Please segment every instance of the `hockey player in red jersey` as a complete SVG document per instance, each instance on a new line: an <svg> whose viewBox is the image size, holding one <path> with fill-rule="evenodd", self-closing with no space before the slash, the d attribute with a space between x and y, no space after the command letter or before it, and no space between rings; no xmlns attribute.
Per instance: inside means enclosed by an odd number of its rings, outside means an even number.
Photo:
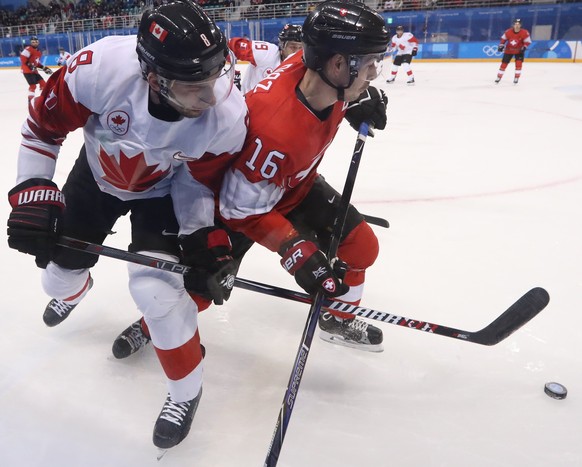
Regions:
<svg viewBox="0 0 582 467"><path fill-rule="evenodd" d="M258 82L273 72L280 64L284 60L290 55L301 49L301 26L298 25L286 24L278 35L278 45L262 41L252 41L245 38L235 37L230 39L229 46L239 60L248 61L249 65L242 80L241 87L241 91L245 94L254 88Z"/></svg>
<svg viewBox="0 0 582 467"><path fill-rule="evenodd" d="M30 40L30 45L26 46L20 55L21 69L23 75L29 86L28 91L28 101L30 102L35 96L36 88L38 84L41 93L44 88L46 83L45 81L38 71L40 69L49 75L52 74L52 70L41 63L42 52L38 49L39 45L39 41L36 36L32 36Z"/></svg>
<svg viewBox="0 0 582 467"><path fill-rule="evenodd" d="M303 50L290 57L272 74L257 84L254 90L245 96L249 110L249 129L244 148L226 173L220 193L220 213L228 226L280 255L283 267L294 276L298 284L311 294L321 291L327 296L355 304L361 300L366 269L374 263L378 253L378 241L371 228L354 207L350 207L338 252L339 264L348 264L343 281L325 253L341 196L316 171L326 150L333 140L344 117L357 129L362 121L371 121L378 130L386 126L386 96L368 84L379 75L389 38L384 18L362 3L344 0L331 0L319 4L308 16L303 25ZM351 315L334 312L323 312L319 319L320 337L330 342L371 351L382 351L382 331Z"/></svg>
<svg viewBox="0 0 582 467"><path fill-rule="evenodd" d="M518 83L520 77L526 49L531 43L531 39L528 31L522 28L522 24L520 19L516 19L513 24L512 28L507 29L502 36L497 50L504 53L495 83L499 83L503 76L508 65L513 57L515 57L515 69L514 84Z"/></svg>
<svg viewBox="0 0 582 467"><path fill-rule="evenodd" d="M133 264L129 266L129 290L145 321L136 323L112 349L116 358L126 356L151 339L164 372L169 392L153 430L153 443L161 449L177 445L188 433L202 393L203 354L196 315L213 301L218 304L229 298L234 267L228 235L214 224L215 195L205 184L206 173L221 173L243 145L246 132L246 105L242 94L233 88L234 58L228 49L226 38L204 11L192 1L182 0L143 12L137 36L108 36L78 51L67 66L58 69L47 83L41 96L33 100L28 117L23 126L16 185L9 193L8 243L10 247L35 256L37 265L42 268L42 288L51 298L42 318L49 327L60 324L85 296L94 283L89 269L97 262L97 256L56 246L61 234L101 245L119 217L131 213L131 251L188 264L192 270L184 276ZM52 181L61 145L69 132L82 127L85 142L62 190Z"/></svg>
<svg viewBox="0 0 582 467"><path fill-rule="evenodd" d="M408 32L404 32L403 26L396 26L396 33L391 40L389 52L396 52L391 69L390 77L387 79L387 83L390 84L394 83L400 66L402 66L408 77L407 84L414 85L415 81L411 66L410 67L413 57L417 55L418 47L418 41L412 33Z"/></svg>

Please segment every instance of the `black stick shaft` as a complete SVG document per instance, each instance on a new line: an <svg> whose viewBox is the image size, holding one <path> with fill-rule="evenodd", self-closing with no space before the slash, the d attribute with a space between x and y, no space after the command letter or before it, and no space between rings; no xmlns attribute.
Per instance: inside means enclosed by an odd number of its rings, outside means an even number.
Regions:
<svg viewBox="0 0 582 467"><path fill-rule="evenodd" d="M543 289L538 287L531 290L525 294L493 322L479 331L474 332L463 330L367 308L330 300L324 300L323 307L353 314L361 317L395 325L474 343L491 346L499 343L525 324L543 310L549 301L549 294ZM172 272L181 274L185 274L190 268L184 265L118 249L63 236L59 240L58 244L64 247L98 255L105 256ZM247 290L298 302L312 304L312 298L308 294L250 280L236 277L234 286Z"/></svg>

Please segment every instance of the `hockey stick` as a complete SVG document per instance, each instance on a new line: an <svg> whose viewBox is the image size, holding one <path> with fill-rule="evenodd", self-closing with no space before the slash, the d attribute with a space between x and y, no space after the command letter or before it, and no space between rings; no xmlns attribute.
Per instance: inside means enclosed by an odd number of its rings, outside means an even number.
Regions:
<svg viewBox="0 0 582 467"><path fill-rule="evenodd" d="M315 332L320 312L325 300L324 292L317 292L311 305L299 348L294 363L285 394L279 413L264 465L264 467L276 467L295 402ZM327 253L329 259L335 258L346 219L361 157L368 133L369 123L363 122L360 126L347 176L330 239L330 243Z"/></svg>
<svg viewBox="0 0 582 467"><path fill-rule="evenodd" d="M549 294L542 288L534 288L525 294L507 310L494 321L479 331L475 332L467 331L367 308L330 300L324 300L323 307L374 320L475 343L490 346L495 345L516 331L543 310L549 301ZM181 264L92 243L68 237L62 235L58 242L60 246L97 255L105 256L172 272L184 275L191 268ZM235 278L235 287L293 301L312 304L312 297L308 294L254 281L241 278Z"/></svg>
<svg viewBox="0 0 582 467"><path fill-rule="evenodd" d="M390 228L389 222L385 219L378 217L373 216L364 214L362 214L362 215L367 223L378 226L386 228Z"/></svg>

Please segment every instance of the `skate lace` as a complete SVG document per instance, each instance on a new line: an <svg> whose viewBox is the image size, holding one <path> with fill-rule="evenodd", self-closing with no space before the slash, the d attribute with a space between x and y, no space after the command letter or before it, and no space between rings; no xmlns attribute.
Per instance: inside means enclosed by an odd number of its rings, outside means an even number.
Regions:
<svg viewBox="0 0 582 467"><path fill-rule="evenodd" d="M353 319L348 325L349 328L356 331L363 333L367 332L368 325L369 324L364 321L356 319Z"/></svg>
<svg viewBox="0 0 582 467"><path fill-rule="evenodd" d="M57 315L61 317L72 309L75 305L70 305L61 300L53 299L49 304L49 306Z"/></svg>
<svg viewBox="0 0 582 467"><path fill-rule="evenodd" d="M190 406L190 401L179 403L174 402L170 397L168 397L164 406L161 414L159 418L166 420L179 426L182 424Z"/></svg>
<svg viewBox="0 0 582 467"><path fill-rule="evenodd" d="M145 345L149 340L143 333L141 326L138 322L131 326L131 329L129 333L123 336L124 338L129 344L133 349L138 349Z"/></svg>

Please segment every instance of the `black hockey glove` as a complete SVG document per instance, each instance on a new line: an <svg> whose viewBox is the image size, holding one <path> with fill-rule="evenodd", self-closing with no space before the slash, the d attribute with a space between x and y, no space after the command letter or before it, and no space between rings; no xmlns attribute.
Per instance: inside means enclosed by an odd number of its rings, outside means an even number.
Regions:
<svg viewBox="0 0 582 467"><path fill-rule="evenodd" d="M29 68L31 72L34 72L36 70L36 66L29 62L26 64L28 68Z"/></svg>
<svg viewBox="0 0 582 467"><path fill-rule="evenodd" d="M283 245L279 253L282 257L281 264L290 274L294 275L297 284L312 296L318 292L322 292L328 297L336 297L347 293L349 287L341 282L336 271L324 254L315 243L301 236L299 236ZM345 273L345 263L338 261L339 271L343 267Z"/></svg>
<svg viewBox="0 0 582 467"><path fill-rule="evenodd" d="M191 267L190 271L184 275L184 283L186 290L213 301L217 305L222 305L224 301L229 299L238 267L231 255L232 247L227 232L216 227L206 227L179 239L183 263Z"/></svg>
<svg viewBox="0 0 582 467"><path fill-rule="evenodd" d="M521 52L522 54L525 53L525 52L527 48L528 47L522 46L521 48Z"/></svg>
<svg viewBox="0 0 582 467"><path fill-rule="evenodd" d="M36 256L36 263L38 267L45 268L52 257L62 226L65 203L64 196L55 183L46 179L30 179L21 183L11 190L8 195L12 209L7 222L8 227L7 231L9 247L28 254Z"/></svg>
<svg viewBox="0 0 582 467"><path fill-rule="evenodd" d="M411 54L413 57L417 55L418 51L418 49L417 48L413 48L413 49L411 53Z"/></svg>
<svg viewBox="0 0 582 467"><path fill-rule="evenodd" d="M235 70L234 81L235 86L236 86L240 91L242 87L241 82L241 73L239 70Z"/></svg>
<svg viewBox="0 0 582 467"><path fill-rule="evenodd" d="M499 45L498 48L498 52L503 52L505 47L503 46L505 45Z"/></svg>
<svg viewBox="0 0 582 467"><path fill-rule="evenodd" d="M356 100L349 103L345 117L351 126L358 131L362 122L368 122L375 128L381 130L385 128L387 121L386 110L388 99L383 90L380 90L370 85L367 90L362 93ZM369 136L373 136L373 132L369 132Z"/></svg>
<svg viewBox="0 0 582 467"><path fill-rule="evenodd" d="M44 66L42 69L47 75L50 75L54 72L48 67Z"/></svg>

